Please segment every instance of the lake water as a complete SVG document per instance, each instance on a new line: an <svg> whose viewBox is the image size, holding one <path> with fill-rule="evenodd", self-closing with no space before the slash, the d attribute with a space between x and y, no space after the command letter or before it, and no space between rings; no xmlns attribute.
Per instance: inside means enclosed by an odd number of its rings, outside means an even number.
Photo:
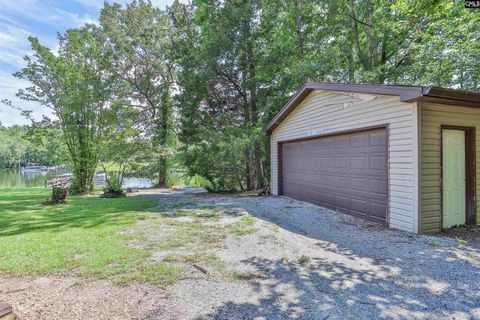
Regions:
<svg viewBox="0 0 480 320"><path fill-rule="evenodd" d="M45 185L45 180L50 177L50 174L47 174L47 172L20 172L15 169L0 170L0 187L39 187Z"/></svg>
<svg viewBox="0 0 480 320"><path fill-rule="evenodd" d="M44 187L46 179L50 178L53 173L41 172L20 172L15 169L0 170L0 187ZM124 184L122 185L126 188L129 187L133 187L144 188L153 186L153 184L150 180L141 178L129 178L124 180Z"/></svg>

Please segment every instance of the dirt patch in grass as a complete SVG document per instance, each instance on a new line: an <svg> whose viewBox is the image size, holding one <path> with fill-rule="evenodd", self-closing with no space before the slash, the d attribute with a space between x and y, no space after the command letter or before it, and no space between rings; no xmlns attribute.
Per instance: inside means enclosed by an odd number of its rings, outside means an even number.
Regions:
<svg viewBox="0 0 480 320"><path fill-rule="evenodd" d="M13 307L15 312L23 319L58 319L67 320L100 319L150 319L151 315L161 316L161 319L179 319L183 316L167 301L168 295L164 290L154 286L140 283L131 283L126 286L118 286L107 280L94 280L75 277L50 277L35 278L29 277L18 278L14 277L0 277L0 300L8 301Z"/></svg>
<svg viewBox="0 0 480 320"><path fill-rule="evenodd" d="M29 289L0 296L14 305L26 319L263 319L357 319L402 318L442 319L447 318L479 318L479 308L471 301L479 301L478 267L478 251L471 247L472 242L463 235L456 239L428 235L422 236L386 229L327 209L281 197L202 196L160 191L156 195L151 192L146 197L154 202L150 209L139 208L130 213L127 221L119 226L123 214L112 212L111 204L103 208L109 218L106 222L104 212L93 216L102 228L88 223L80 235L90 235L84 231L93 230L91 242L102 258L102 249L110 260L95 264L93 251L73 250L71 260L77 266L87 266L97 272L85 274L86 278L8 278L9 283L16 287L25 283ZM113 236L110 227L115 228L114 247L108 243L106 235ZM17 226L10 225L7 229L16 232ZM0 290L5 286L0 277ZM134 260L127 255L135 253ZM84 239L79 236L71 239Z"/></svg>
<svg viewBox="0 0 480 320"><path fill-rule="evenodd" d="M151 259L159 263L163 263L184 269L180 278L184 279L195 278L223 278L231 274L224 269L224 264L215 253L225 246L225 240L230 236L240 237L257 232L255 226L256 218L248 214L242 209L229 206L219 206L211 204L202 204L199 199L190 200L173 200L169 202L165 202L151 210L153 213L150 218L133 228L133 233L137 234L136 239L142 239L142 245L151 255Z"/></svg>

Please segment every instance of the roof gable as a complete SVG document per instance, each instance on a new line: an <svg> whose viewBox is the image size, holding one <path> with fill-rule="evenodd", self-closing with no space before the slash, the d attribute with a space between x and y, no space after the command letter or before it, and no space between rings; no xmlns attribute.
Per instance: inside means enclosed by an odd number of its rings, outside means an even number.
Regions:
<svg viewBox="0 0 480 320"><path fill-rule="evenodd" d="M436 87L412 86L369 85L359 84L335 84L313 83L306 83L302 88L295 93L289 101L272 120L265 129L266 134L271 134L274 129L314 90L340 91L346 92L365 93L387 95L395 95L400 97L400 101L405 102L424 101L437 103L463 106L468 107L480 107L480 93L461 90L448 89Z"/></svg>

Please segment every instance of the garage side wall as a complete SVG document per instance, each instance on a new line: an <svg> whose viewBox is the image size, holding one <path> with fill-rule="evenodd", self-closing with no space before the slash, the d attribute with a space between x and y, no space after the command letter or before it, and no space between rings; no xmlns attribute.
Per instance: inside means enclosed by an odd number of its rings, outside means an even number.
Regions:
<svg viewBox="0 0 480 320"><path fill-rule="evenodd" d="M477 165L476 190L477 195L476 200L478 209L480 204L479 195L480 197L480 171L478 167L480 162L480 109L469 108L428 103L423 102L419 103L421 115L421 127L420 131L421 139L421 191L420 228L421 232L439 232L441 229L441 162L440 148L441 142L441 125L450 125L472 127L476 127L476 161ZM479 224L479 216L477 213L477 224Z"/></svg>
<svg viewBox="0 0 480 320"><path fill-rule="evenodd" d="M416 157L418 148L416 136L417 132L417 117L415 104L400 102L398 96L376 96L361 94L360 98L354 94L317 90L310 93L279 125L271 134L271 185L273 194L278 194L278 142L319 135L358 129L388 124L389 130L389 226L395 228L413 232L417 232L418 218L417 196L418 192L417 173L418 162Z"/></svg>

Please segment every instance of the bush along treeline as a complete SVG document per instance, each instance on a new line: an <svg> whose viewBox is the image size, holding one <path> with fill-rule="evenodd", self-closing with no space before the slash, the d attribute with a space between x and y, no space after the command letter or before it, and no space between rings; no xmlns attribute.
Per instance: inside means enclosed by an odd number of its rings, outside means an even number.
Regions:
<svg viewBox="0 0 480 320"><path fill-rule="evenodd" d="M29 80L32 86L18 92L19 97L45 105L52 110L74 173L73 191L81 194L88 193L93 189L93 176L100 163L107 161L114 162L130 171L139 170L155 180L158 186L164 187L169 182L168 171L173 168L186 168L188 176L202 180L213 190L252 190L266 187L269 180L269 139L261 131L286 102L295 90L308 81L347 83L409 84L445 86L474 90L480 90L480 42L478 28L480 17L474 10L465 10L461 0L382 1L364 0L355 1L337 0L197 0L189 3L175 2L164 11L145 1L135 1L124 6L106 3L100 14L99 23L69 30L58 36L58 50L54 51L44 46L35 38L30 38L33 54L25 58L27 67L15 74L19 78ZM112 190L119 187L115 179Z"/></svg>

